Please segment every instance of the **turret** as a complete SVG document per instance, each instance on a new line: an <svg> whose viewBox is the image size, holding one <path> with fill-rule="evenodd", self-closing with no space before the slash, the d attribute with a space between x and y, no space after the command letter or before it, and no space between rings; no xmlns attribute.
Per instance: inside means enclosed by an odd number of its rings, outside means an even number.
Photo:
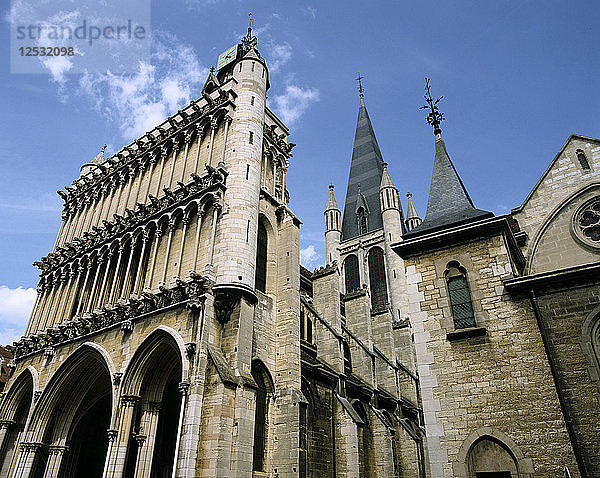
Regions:
<svg viewBox="0 0 600 478"><path fill-rule="evenodd" d="M387 241L391 243L396 242L400 239L404 227L403 220L402 207L399 198L398 191L394 185L387 169L387 163L384 162L381 182L379 191L381 212L384 229Z"/></svg>
<svg viewBox="0 0 600 478"><path fill-rule="evenodd" d="M409 191L406 195L408 199L407 208L407 214L405 223L406 225L406 231L410 231L421 224L422 220L420 217L412 199L412 195Z"/></svg>
<svg viewBox="0 0 600 478"><path fill-rule="evenodd" d="M240 289L254 294L255 281L256 256L263 133L268 82L268 71L265 63L256 49L256 39L249 28L248 34L239 45L229 50L224 55L232 55L234 61L224 59L225 65L217 73L219 78L233 77L235 81L233 87L237 96L234 110L229 113L232 117L225 148L225 167L228 173L224 201L224 208L218 230L219 235L216 259L216 287L220 289Z"/></svg>
<svg viewBox="0 0 600 478"><path fill-rule="evenodd" d="M333 190L335 185L331 184L329 186L329 195L324 214L325 218L326 257L326 263L329 264L335 261L339 264L339 247L341 235L341 212L337 204Z"/></svg>

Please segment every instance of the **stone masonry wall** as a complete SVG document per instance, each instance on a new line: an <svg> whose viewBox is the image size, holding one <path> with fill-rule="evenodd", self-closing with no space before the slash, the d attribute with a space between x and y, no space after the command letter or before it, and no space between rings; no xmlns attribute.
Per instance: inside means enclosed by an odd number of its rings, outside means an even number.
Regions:
<svg viewBox="0 0 600 478"><path fill-rule="evenodd" d="M406 260L411 316L413 326L432 477L453 477L460 466L459 455L464 440L471 434L484 427L501 432L508 436L531 462L521 462L523 474L532 471L534 477L557 476L567 464L575 477L577 469L537 325L528 302L510 300L504 293L501 279L511 274L504 242L500 235L488 238L475 238L471 242L424 254ZM452 342L445 337L453 328L441 265L457 259L466 267L476 313L477 325L486 329L486 335Z"/></svg>

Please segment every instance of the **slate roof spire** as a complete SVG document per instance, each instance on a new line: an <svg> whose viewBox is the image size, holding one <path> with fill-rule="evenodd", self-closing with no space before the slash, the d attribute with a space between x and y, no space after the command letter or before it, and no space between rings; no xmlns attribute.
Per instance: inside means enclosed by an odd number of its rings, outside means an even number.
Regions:
<svg viewBox="0 0 600 478"><path fill-rule="evenodd" d="M430 112L426 121L433 126L435 137L435 157L426 215L422 223L405 234L404 237L414 236L473 221L493 216L493 213L475 208L471 199L447 152L446 147L441 134L440 123L445 117L437 108L437 104L443 97L434 101L431 96L429 79L426 78L426 93L425 97L427 104L424 108L429 108Z"/></svg>
<svg viewBox="0 0 600 478"><path fill-rule="evenodd" d="M379 193L383 170L383 160L364 101L364 90L362 86L362 78L359 73L359 93L360 97L358 117L346 196L342 225L342 240L345 241L359 236L358 221L356 213L359 200L366 203L368 212L367 223L367 232L369 232L383 228L383 224L380 206ZM360 198L359 195L359 183L360 187Z"/></svg>

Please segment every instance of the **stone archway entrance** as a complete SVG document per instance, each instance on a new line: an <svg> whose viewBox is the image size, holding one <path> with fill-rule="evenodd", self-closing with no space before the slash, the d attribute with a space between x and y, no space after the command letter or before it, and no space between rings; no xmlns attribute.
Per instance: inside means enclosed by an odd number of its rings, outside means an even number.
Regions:
<svg viewBox="0 0 600 478"><path fill-rule="evenodd" d="M74 352L58 369L46 387L32 415L31 420L22 442L15 468L13 478L75 478L83 476L91 478L102 478L107 448L107 430L110 426L112 403L112 381L108 366L102 354L93 347L83 346Z"/></svg>

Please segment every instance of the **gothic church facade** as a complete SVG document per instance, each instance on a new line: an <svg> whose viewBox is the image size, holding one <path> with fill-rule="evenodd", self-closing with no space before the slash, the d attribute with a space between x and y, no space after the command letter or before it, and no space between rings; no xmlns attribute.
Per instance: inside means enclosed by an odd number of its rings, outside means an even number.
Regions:
<svg viewBox="0 0 600 478"><path fill-rule="evenodd" d="M288 129L265 104L270 75L250 29L242 42L225 52L206 80L201 97L111 157L98 156L82 167L81 176L59 193L64 200L63 219L53 251L35 264L42 270L37 299L25 335L14 345L15 357L0 409L0 478L84 477L488 477L561 477L567 467L572 477L600 477L600 284L600 140L572 135L522 205L502 217L476 208L447 153L433 104L435 158L427 211L422 221L409 195L405 217L400 198L377 143L361 89L357 126L344 209L340 211L331 185L325 211L326 265L311 272L299 265L299 220L290 209L285 177L293 155Z"/></svg>

